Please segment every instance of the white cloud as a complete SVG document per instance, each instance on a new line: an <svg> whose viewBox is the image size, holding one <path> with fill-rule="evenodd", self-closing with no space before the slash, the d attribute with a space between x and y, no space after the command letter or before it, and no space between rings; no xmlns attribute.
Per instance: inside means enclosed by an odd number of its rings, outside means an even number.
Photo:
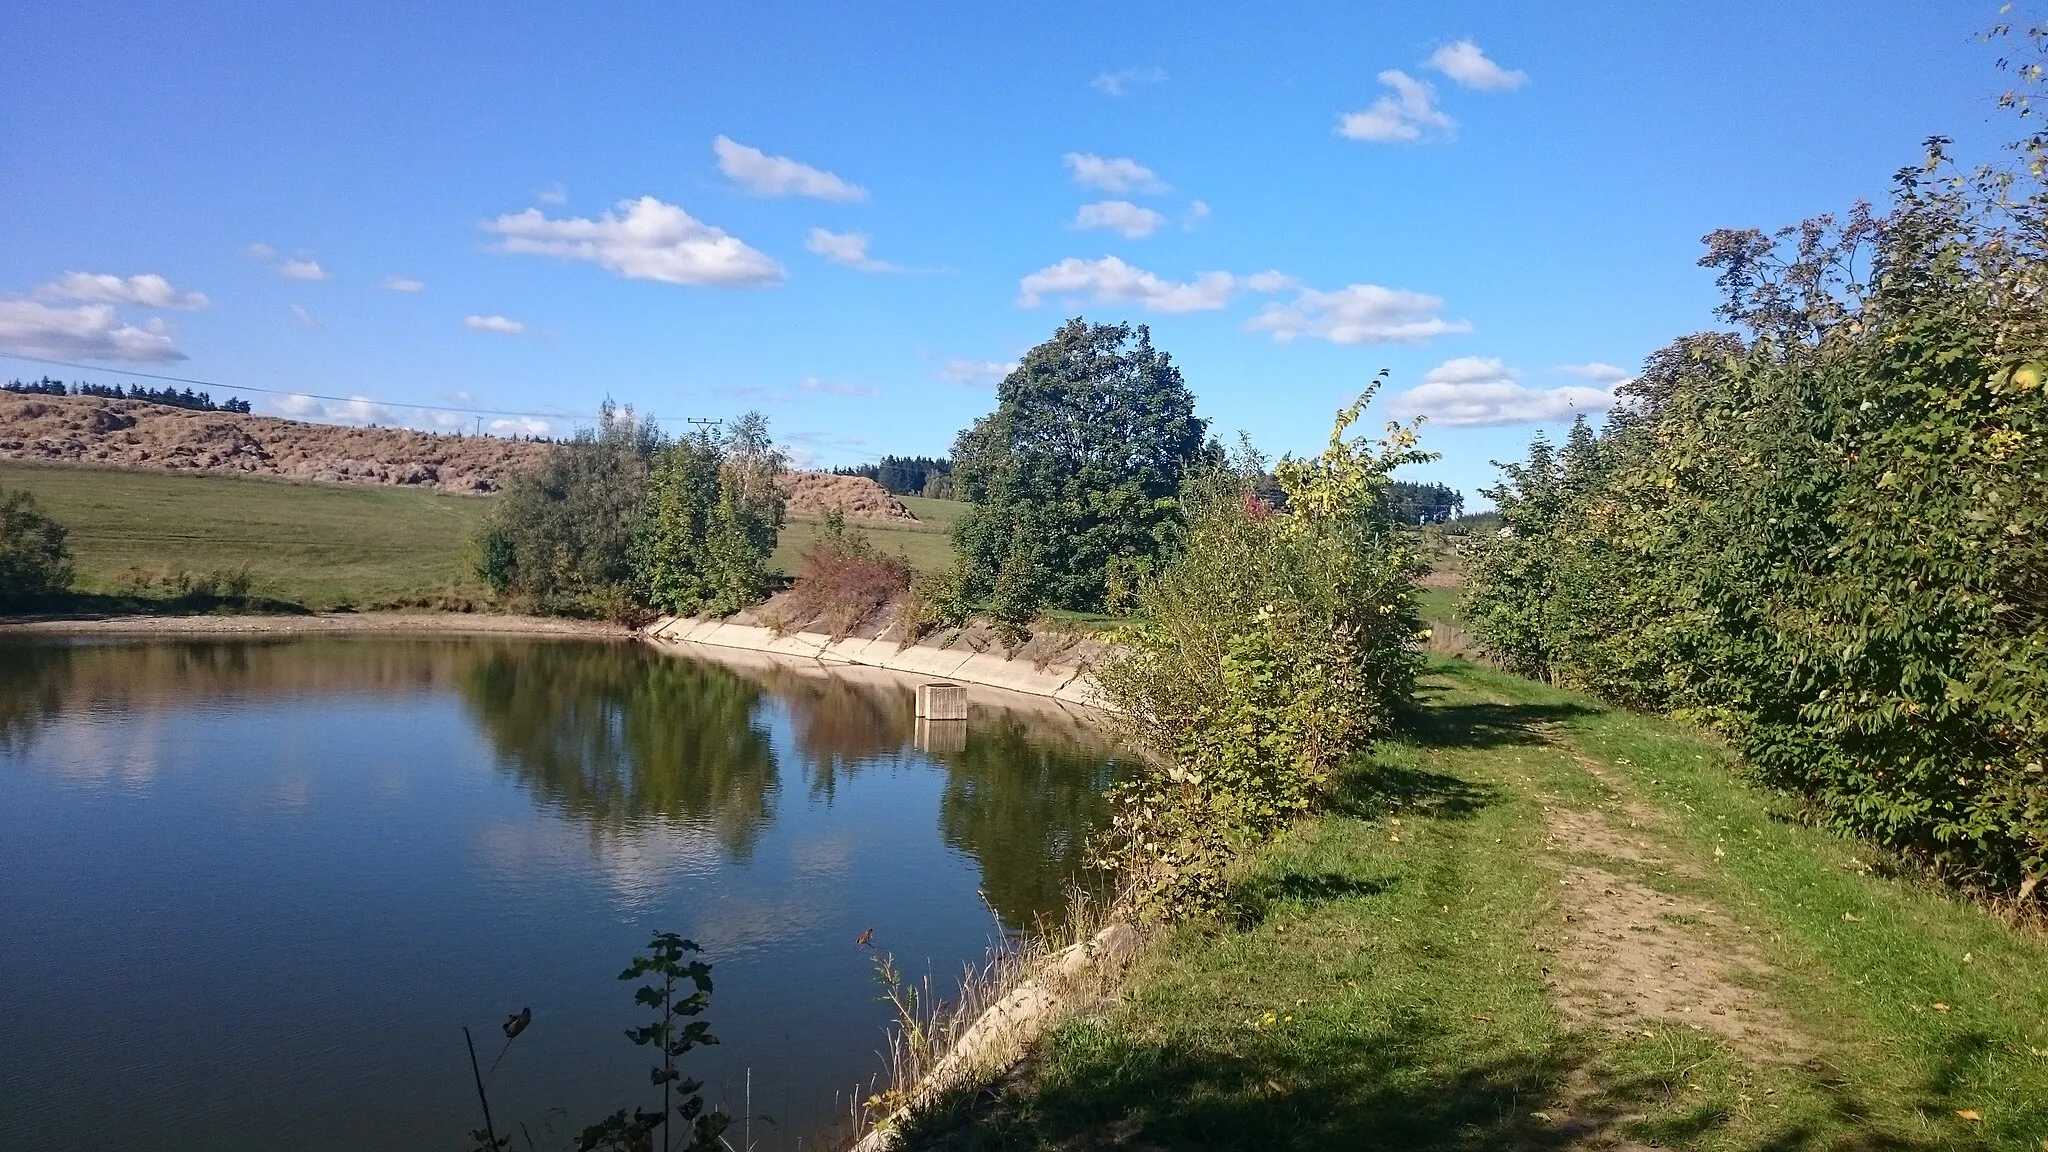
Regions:
<svg viewBox="0 0 2048 1152"><path fill-rule="evenodd" d="M1063 163L1069 168L1076 183L1114 193L1162 193L1170 191L1170 186L1161 181L1152 170L1127 157L1104 158L1096 155L1070 152L1063 156Z"/></svg>
<svg viewBox="0 0 2048 1152"><path fill-rule="evenodd" d="M1165 71L1157 66L1145 67L1132 67L1097 75L1090 83L1091 88L1111 96L1122 96L1131 88L1146 85L1163 83L1167 78Z"/></svg>
<svg viewBox="0 0 2048 1152"><path fill-rule="evenodd" d="M786 276L780 263L718 228L699 222L679 207L648 196L620 202L615 211L598 218L548 218L535 208L483 222L482 228L503 238L495 250L510 254L541 255L596 263L626 278L701 286L748 287L780 283Z"/></svg>
<svg viewBox="0 0 2048 1152"><path fill-rule="evenodd" d="M1397 68L1378 73L1379 83L1393 90L1363 110L1344 114L1340 119L1337 131L1347 139L1383 143L1416 142L1432 131L1448 134L1455 128L1455 121L1435 105L1434 89Z"/></svg>
<svg viewBox="0 0 2048 1152"><path fill-rule="evenodd" d="M138 274L124 278L117 275L69 271L59 280L38 289L35 294L39 298L72 300L93 303L138 305L146 307L194 310L207 308L209 300L202 292L178 292L163 276L155 274Z"/></svg>
<svg viewBox="0 0 2048 1152"><path fill-rule="evenodd" d="M1556 371L1566 374L1611 385L1616 385L1629 381L1634 375L1627 370L1607 363L1594 361L1581 364L1557 366Z"/></svg>
<svg viewBox="0 0 2048 1152"><path fill-rule="evenodd" d="M487 425L491 431L502 435L516 433L537 436L548 435L552 429L549 421L531 417L494 419Z"/></svg>
<svg viewBox="0 0 2048 1152"><path fill-rule="evenodd" d="M316 260L309 258L283 260L276 267L276 272L287 278L305 281L325 281L332 277Z"/></svg>
<svg viewBox="0 0 2048 1152"><path fill-rule="evenodd" d="M1181 219L1180 223L1183 231L1192 231L1211 215L1211 208L1203 201L1198 199L1191 202Z"/></svg>
<svg viewBox="0 0 2048 1152"><path fill-rule="evenodd" d="M1420 343L1440 335L1471 331L1470 322L1445 320L1442 316L1443 299L1427 294L1369 284L1354 284L1332 292L1303 287L1292 302L1272 304L1246 324L1247 330L1271 332L1276 341L1289 342L1303 335L1346 345L1393 343ZM1285 286L1274 279L1273 291Z"/></svg>
<svg viewBox="0 0 2048 1152"><path fill-rule="evenodd" d="M496 314L486 315L471 314L464 318L464 327L470 331L510 335L517 335L526 332L526 325L518 320Z"/></svg>
<svg viewBox="0 0 2048 1152"><path fill-rule="evenodd" d="M535 193L535 198L538 203L560 206L567 204L569 199L567 191L564 185L559 182L549 187L542 189Z"/></svg>
<svg viewBox="0 0 2048 1152"><path fill-rule="evenodd" d="M241 251L244 255L254 259L267 261L275 258L278 253L272 246L261 242L253 242L244 246Z"/></svg>
<svg viewBox="0 0 2048 1152"><path fill-rule="evenodd" d="M1046 296L1086 296L1100 303L1135 303L1152 312L1174 314L1221 309L1227 305L1239 283L1230 273L1218 271L1200 273L1191 281L1183 283L1166 280L1112 256L1090 262L1072 257L1028 275L1020 281L1019 307L1038 307Z"/></svg>
<svg viewBox="0 0 2048 1152"><path fill-rule="evenodd" d="M324 323L304 305L294 302L290 307L291 314L304 326L311 329L319 329L324 328Z"/></svg>
<svg viewBox="0 0 2048 1152"><path fill-rule="evenodd" d="M865 200L868 194L864 189L834 174L785 157L773 156L720 135L712 142L719 168L723 174L759 194L767 196L802 196L831 201L856 202Z"/></svg>
<svg viewBox="0 0 2048 1152"><path fill-rule="evenodd" d="M871 387L849 383L823 381L815 377L808 377L800 383L800 390L806 393L868 399L880 398L880 390Z"/></svg>
<svg viewBox="0 0 2048 1152"><path fill-rule="evenodd" d="M1165 222L1165 217L1157 211L1125 200L1106 200L1081 206L1071 227L1078 230L1105 228L1117 230L1128 238L1142 238L1148 236Z"/></svg>
<svg viewBox="0 0 2048 1152"><path fill-rule="evenodd" d="M157 319L137 327L118 318L110 304L85 304L74 307L54 307L31 300L0 301L0 347L17 353L54 359L79 359L141 363L165 363L188 358L176 347L174 331Z"/></svg>
<svg viewBox="0 0 2048 1152"><path fill-rule="evenodd" d="M1506 69L1488 57L1476 43L1469 39L1464 39L1439 47L1428 59L1426 66L1446 76L1464 87L1485 91L1509 90L1520 87L1529 79L1523 71Z"/></svg>
<svg viewBox="0 0 2048 1152"><path fill-rule="evenodd" d="M1467 356L1449 360L1428 371L1419 386L1390 398L1390 406L1403 416L1421 415L1453 427L1475 427L1559 421L1578 413L1602 412L1615 403L1612 389L1581 386L1535 389L1520 383L1521 373L1496 358Z"/></svg>
<svg viewBox="0 0 2048 1152"><path fill-rule="evenodd" d="M425 289L424 281L414 278L395 276L386 276L382 282L382 287L388 291L407 294L418 293Z"/></svg>
<svg viewBox="0 0 2048 1152"><path fill-rule="evenodd" d="M403 425L407 422L398 411L361 396L356 396L344 401L330 401L304 394L292 394L273 400L273 406L285 415L304 420L322 420L335 423L358 424Z"/></svg>
<svg viewBox="0 0 2048 1152"><path fill-rule="evenodd" d="M940 375L947 380L966 385L992 387L1020 366L1019 362L1011 361L1006 363L974 361L962 358L948 359L940 371Z"/></svg>
<svg viewBox="0 0 2048 1152"><path fill-rule="evenodd" d="M899 266L869 257L871 238L865 234L852 232L838 233L819 227L814 227L809 231L806 241L807 249L831 262L869 272L897 272L902 270Z"/></svg>
<svg viewBox="0 0 2048 1152"><path fill-rule="evenodd" d="M1300 287L1300 282L1296 278L1273 269L1247 276L1243 281L1245 286L1253 291L1264 293L1278 292Z"/></svg>

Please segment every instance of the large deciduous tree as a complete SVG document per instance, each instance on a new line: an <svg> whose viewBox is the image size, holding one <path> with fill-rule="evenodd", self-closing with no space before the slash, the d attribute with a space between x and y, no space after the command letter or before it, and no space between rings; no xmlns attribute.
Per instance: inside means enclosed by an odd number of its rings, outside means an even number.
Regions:
<svg viewBox="0 0 2048 1152"><path fill-rule="evenodd" d="M999 386L997 409L957 437L953 473L961 496L977 505L955 529L965 582L972 596L995 596L999 616L1025 617L1042 605L1081 610L1112 609L1169 544L1179 520L1177 493L1191 466L1204 458L1207 423L1194 415L1194 398L1169 355L1153 348L1146 326L1091 324L1076 317L1031 351Z"/></svg>

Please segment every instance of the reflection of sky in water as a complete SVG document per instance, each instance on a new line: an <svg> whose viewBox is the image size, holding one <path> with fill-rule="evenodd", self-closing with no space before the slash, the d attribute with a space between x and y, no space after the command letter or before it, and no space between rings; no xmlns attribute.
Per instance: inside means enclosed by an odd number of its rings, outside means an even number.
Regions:
<svg viewBox="0 0 2048 1152"><path fill-rule="evenodd" d="M901 691L765 683L621 645L358 641L348 644L137 646L40 655L32 678L0 668L0 719L15 736L0 753L0 955L1 1112L25 1147L277 1148L455 1148L473 1122L460 1025L492 1029L507 1011L533 1006L536 1022L497 1076L496 1107L535 1122L583 1121L641 1097L642 1056L619 1036L638 1016L616 974L652 930L672 928L703 942L717 974L711 1021L725 1043L690 1056L713 1095L736 1108L750 1069L762 1148L788 1147L844 1114L845 1096L874 1071L885 1015L854 937L870 926L913 975L950 979L997 931L976 892L991 867L1017 892L1057 891L1047 860L1087 834L1100 761L1034 760L999 740L939 763L913 749Z"/></svg>

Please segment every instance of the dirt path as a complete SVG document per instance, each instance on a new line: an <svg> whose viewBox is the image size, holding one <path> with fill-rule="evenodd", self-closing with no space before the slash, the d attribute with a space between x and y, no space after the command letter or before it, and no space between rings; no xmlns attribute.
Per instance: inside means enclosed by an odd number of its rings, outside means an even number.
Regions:
<svg viewBox="0 0 2048 1152"><path fill-rule="evenodd" d="M1566 754L1597 783L1603 799L1592 807L1570 805L1561 796L1545 795L1546 852L1560 871L1556 901L1563 930L1553 991L1566 1014L1574 1020L1626 1030L1661 1024L1712 1033L1749 1062L1798 1062L1811 1058L1817 1047L1761 989L1772 974L1770 963L1750 941L1750 932L1725 910L1689 891L1704 874L1702 862L1692 860L1666 836L1668 821L1657 809L1626 793L1617 773L1572 747L1554 728L1534 733Z"/></svg>

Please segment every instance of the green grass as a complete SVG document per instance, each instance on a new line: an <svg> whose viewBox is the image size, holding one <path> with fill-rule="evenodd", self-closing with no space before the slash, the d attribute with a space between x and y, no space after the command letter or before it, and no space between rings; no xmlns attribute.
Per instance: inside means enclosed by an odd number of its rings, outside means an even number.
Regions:
<svg viewBox="0 0 2048 1152"><path fill-rule="evenodd" d="M0 487L31 490L45 511L69 528L80 592L107 594L123 590L132 571L208 573L248 567L260 596L313 608L430 600L468 582L463 549L489 504L483 499L396 488L303 484L277 480L0 461Z"/></svg>
<svg viewBox="0 0 2048 1152"><path fill-rule="evenodd" d="M1039 1044L1024 1068L996 1091L950 1102L926 1120L915 1146L932 1148L1423 1149L1596 1146L1615 1141L1697 1149L1894 1149L2004 1147L2040 1152L2048 1135L2048 946L1918 882L1873 875L1859 846L1786 820L1781 799L1739 782L1718 746L1683 729L1461 663L1441 662L1426 687L1427 707L1355 777L1332 811L1279 837L1250 860L1236 887L1237 919L1223 928L1180 930L1141 961L1120 1004L1067 1022ZM1817 1053L1803 1064L1742 1056L1709 1033L1658 1021L1631 1029L1571 1023L1548 984L1564 932L1557 900L1561 850L1546 842L1545 805L1611 811L1635 802L1664 813L1656 830L1633 830L1686 868L1637 866L1627 879L1713 908L1744 929L1774 967L1755 993L1783 1013Z"/></svg>
<svg viewBox="0 0 2048 1152"><path fill-rule="evenodd" d="M1459 589L1420 587L1415 592L1418 609L1425 622L1456 622L1458 618L1456 611L1460 594Z"/></svg>
<svg viewBox="0 0 2048 1152"><path fill-rule="evenodd" d="M963 502L912 497L898 497L919 518L916 523L900 525L888 522L858 521L853 523L883 552L902 556L916 571L929 572L951 567L955 559L950 534L953 526L970 505ZM770 569L792 575L803 552L822 534L823 520L813 518L792 518L786 523L770 563Z"/></svg>

